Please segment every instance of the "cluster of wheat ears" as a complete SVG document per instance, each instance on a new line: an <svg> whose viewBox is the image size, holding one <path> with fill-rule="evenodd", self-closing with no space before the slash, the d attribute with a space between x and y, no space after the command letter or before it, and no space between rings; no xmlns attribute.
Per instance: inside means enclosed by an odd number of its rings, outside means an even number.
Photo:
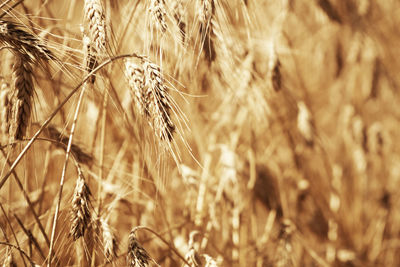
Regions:
<svg viewBox="0 0 400 267"><path fill-rule="evenodd" d="M400 176L399 109L400 63L398 30L400 3L396 0L375 1L371 0L117 0L3 0L0 4L0 262L5 266L258 266L398 266L400 262Z"/></svg>

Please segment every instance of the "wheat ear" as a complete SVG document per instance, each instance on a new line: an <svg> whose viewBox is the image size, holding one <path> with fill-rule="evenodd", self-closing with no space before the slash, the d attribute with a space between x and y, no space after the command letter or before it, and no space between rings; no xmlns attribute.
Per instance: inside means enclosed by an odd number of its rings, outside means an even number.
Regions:
<svg viewBox="0 0 400 267"><path fill-rule="evenodd" d="M166 18L166 13L165 4L164 0L151 0L150 2L149 11L151 15L151 18L153 22L160 31L164 33L167 29Z"/></svg>
<svg viewBox="0 0 400 267"><path fill-rule="evenodd" d="M103 249L105 257L109 263L110 262L116 258L117 245L117 241L108 223L105 219L101 218L100 219L100 224L102 232L103 244Z"/></svg>
<svg viewBox="0 0 400 267"><path fill-rule="evenodd" d="M71 219L72 223L71 225L70 234L73 238L75 240L84 235L85 231L88 227L91 220L90 197L91 193L87 184L86 183L82 174L79 174L77 179L75 188L72 202Z"/></svg>
<svg viewBox="0 0 400 267"><path fill-rule="evenodd" d="M189 236L189 243L188 245L189 249L185 255L185 258L188 263L190 263L190 265L185 264L184 267L195 267L202 266L202 262L200 257L198 253L195 248L194 243L195 245L194 237L200 232L196 231L192 231Z"/></svg>
<svg viewBox="0 0 400 267"><path fill-rule="evenodd" d="M14 139L19 140L25 136L31 115L32 101L34 93L32 65L32 63L39 63L42 61L55 58L51 52L43 43L40 39L29 33L21 29L19 24L10 21L0 20L0 43L11 47L12 51L15 55L15 62L13 67L14 85L13 92L11 121L12 121L10 134Z"/></svg>
<svg viewBox="0 0 400 267"><path fill-rule="evenodd" d="M215 258L213 258L207 254L204 254L202 255L205 260L205 262L204 267L217 267L218 265L216 261L213 259Z"/></svg>
<svg viewBox="0 0 400 267"><path fill-rule="evenodd" d="M87 75L89 73L98 66L98 63L96 54L97 54L95 49L92 44L90 38L85 34L83 34L83 50L84 54L83 65ZM88 83L94 84L96 76L94 75L93 75L89 78Z"/></svg>
<svg viewBox="0 0 400 267"><path fill-rule="evenodd" d="M214 0L198 0L199 6L197 7L198 13L198 18L200 25L201 47L205 54L208 61L211 62L215 60L216 56L214 45L212 38L213 32L213 25L212 21L214 20L215 12L215 5Z"/></svg>
<svg viewBox="0 0 400 267"><path fill-rule="evenodd" d="M135 229L133 229L130 233L129 235L127 259L127 263L129 267L148 267L152 259L148 253L138 241L136 235Z"/></svg>
<svg viewBox="0 0 400 267"><path fill-rule="evenodd" d="M182 0L175 0L173 4L172 10L174 10L174 18L176 22L180 32L181 38L182 43L184 43L186 38L186 25L184 17L185 12L183 7Z"/></svg>
<svg viewBox="0 0 400 267"><path fill-rule="evenodd" d="M34 93L33 78L32 68L28 60L24 56L20 55L16 55L15 62L13 68L13 72L14 86L12 115L11 136L16 140L20 140L24 138L29 122L31 114L32 105L32 101Z"/></svg>
<svg viewBox="0 0 400 267"><path fill-rule="evenodd" d="M148 110L152 121L152 125L158 137L163 140L170 141L172 140L175 127L170 117L171 104L169 99L168 90L162 73L160 67L143 57L142 61L144 72L145 79L145 83L147 90L145 94L148 104Z"/></svg>
<svg viewBox="0 0 400 267"><path fill-rule="evenodd" d="M26 56L25 60L35 61L37 62L41 60L56 59L52 53L40 39L29 33L21 29L19 24L11 21L0 20L0 43L7 45L13 48L14 53Z"/></svg>
<svg viewBox="0 0 400 267"><path fill-rule="evenodd" d="M84 0L84 15L89 25L90 39L95 45L97 53L105 52L106 42L106 24L105 17L101 1L99 0Z"/></svg>
<svg viewBox="0 0 400 267"><path fill-rule="evenodd" d="M134 63L130 58L125 61L125 75L128 81L129 85L130 91L135 101L135 104L138 110L141 115L149 115L148 110L148 101L145 94L145 81L144 72L142 67Z"/></svg>

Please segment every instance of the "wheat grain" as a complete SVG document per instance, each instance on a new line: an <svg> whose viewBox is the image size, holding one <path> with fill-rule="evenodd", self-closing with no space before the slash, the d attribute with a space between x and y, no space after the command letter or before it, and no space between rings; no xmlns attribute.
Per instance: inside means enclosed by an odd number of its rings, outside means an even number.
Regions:
<svg viewBox="0 0 400 267"><path fill-rule="evenodd" d="M127 263L129 267L147 267L149 266L149 262L152 260L150 256L147 252L138 241L136 235L135 230L132 230L129 235L127 259Z"/></svg>
<svg viewBox="0 0 400 267"><path fill-rule="evenodd" d="M79 237L83 236L90 223L91 219L90 201L90 197L91 193L88 186L85 181L82 174L79 174L77 179L75 188L72 202L71 219L72 223L71 225L70 234L73 238L73 240L77 240Z"/></svg>
<svg viewBox="0 0 400 267"><path fill-rule="evenodd" d="M274 43L272 43L270 51L269 66L269 79L272 85L272 87L275 91L279 91L281 88L282 81L281 80L281 73L280 69L281 65L278 55L276 52Z"/></svg>
<svg viewBox="0 0 400 267"><path fill-rule="evenodd" d="M300 101L298 104L297 128L308 145L313 145L314 133L311 121L311 115L306 105L303 101Z"/></svg>
<svg viewBox="0 0 400 267"><path fill-rule="evenodd" d="M2 136L8 136L9 133L11 109L10 96L10 91L7 85L8 84L3 83L0 90L0 118L1 122L0 128L0 132Z"/></svg>
<svg viewBox="0 0 400 267"><path fill-rule="evenodd" d="M19 24L10 21L0 20L0 43L7 45L12 47L12 51L15 55L15 62L13 68L13 75L14 82L12 102L12 108L10 134L13 139L20 140L25 136L31 115L32 111L32 101L34 93L33 74L31 63L39 63L42 61L55 58L49 49L44 45L42 41L33 35L21 29Z"/></svg>
<svg viewBox="0 0 400 267"><path fill-rule="evenodd" d="M216 261L210 256L206 254L201 255L203 256L205 260L205 264L204 267L217 267L218 265Z"/></svg>

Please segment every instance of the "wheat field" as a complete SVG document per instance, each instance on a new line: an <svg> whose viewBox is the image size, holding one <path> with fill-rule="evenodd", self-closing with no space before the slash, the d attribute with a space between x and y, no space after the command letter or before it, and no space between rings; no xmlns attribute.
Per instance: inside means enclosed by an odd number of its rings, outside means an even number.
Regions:
<svg viewBox="0 0 400 267"><path fill-rule="evenodd" d="M400 2L395 0L117 0L2 0L0 7L0 165L0 265L5 266L209 266L400 266L400 142L399 122L400 54Z"/></svg>

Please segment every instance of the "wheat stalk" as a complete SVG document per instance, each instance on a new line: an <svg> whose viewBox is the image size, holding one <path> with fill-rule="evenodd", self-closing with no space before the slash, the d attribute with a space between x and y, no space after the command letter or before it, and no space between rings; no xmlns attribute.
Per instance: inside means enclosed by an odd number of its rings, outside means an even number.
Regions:
<svg viewBox="0 0 400 267"><path fill-rule="evenodd" d="M80 146L72 142L71 147L71 152L76 160L79 163L91 165L93 162L93 157L89 154L83 151L85 150L80 147ZM56 143L57 148L58 147L62 146L62 148L65 148L68 144L69 138L60 132L55 126L51 125L49 125L46 132L48 135L50 139L56 140L60 142L61 143Z"/></svg>

